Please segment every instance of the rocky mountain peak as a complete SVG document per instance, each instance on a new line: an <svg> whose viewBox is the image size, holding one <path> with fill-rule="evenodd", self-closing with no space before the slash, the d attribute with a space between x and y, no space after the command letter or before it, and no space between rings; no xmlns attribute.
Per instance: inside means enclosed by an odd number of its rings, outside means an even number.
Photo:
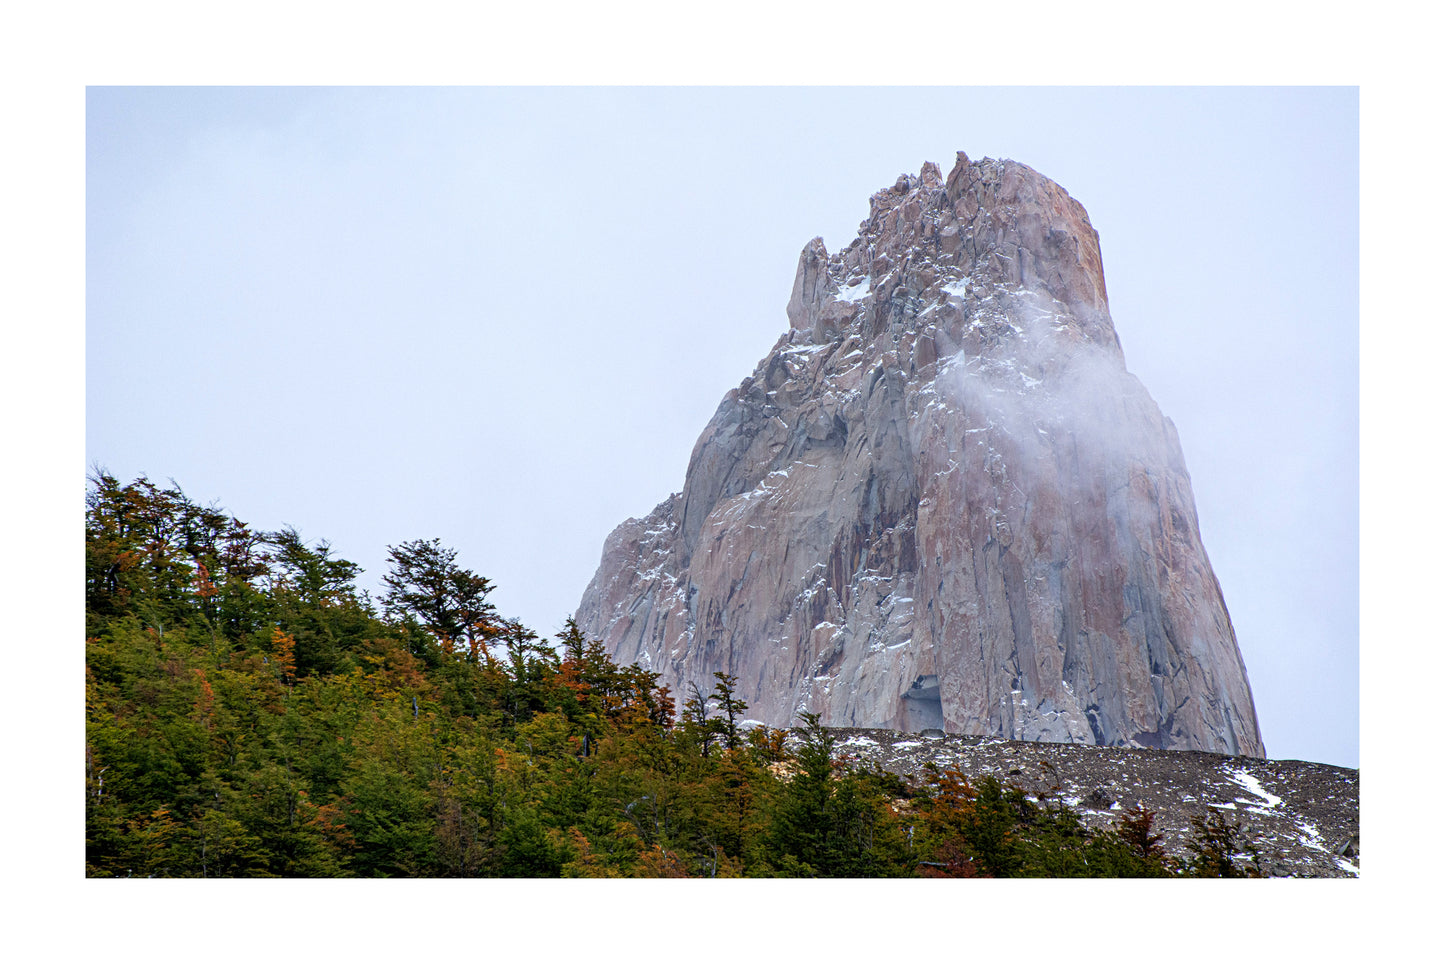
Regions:
<svg viewBox="0 0 1445 964"><path fill-rule="evenodd" d="M1222 597L1199 538L1192 491L1175 429L1127 369L1109 314L1099 241L1083 207L1053 182L1015 161L970 160L961 152L946 180L933 162L874 194L857 238L832 256L818 237L803 247L786 313L789 327L751 375L726 396L693 450L684 488L643 519L624 522L607 541L601 565L579 608L578 623L620 659L656 669L676 691L709 686L714 672L730 673L757 720L789 726L800 711L817 711L828 725L921 728L1022 739L1263 754L1247 679Z"/></svg>
<svg viewBox="0 0 1445 964"><path fill-rule="evenodd" d="M788 308L790 327L807 332L816 344L831 340L850 325L879 318L867 310L899 299L905 312L910 300L925 305L947 297L963 298L966 288L1012 290L1041 302L1048 298L1067 307L1070 317L1078 321L1080 336L1117 349L1118 341L1109 318L1099 241L1083 207L1056 184L1021 163L989 159L973 162L962 152L945 182L934 162L925 163L918 176L901 175L892 187L875 192L856 240L830 258L820 237L812 240L802 251Z"/></svg>

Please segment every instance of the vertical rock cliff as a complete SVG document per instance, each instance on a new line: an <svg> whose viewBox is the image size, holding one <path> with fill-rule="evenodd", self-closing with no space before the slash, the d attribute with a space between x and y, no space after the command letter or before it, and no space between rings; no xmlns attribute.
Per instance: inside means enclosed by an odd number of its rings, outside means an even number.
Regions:
<svg viewBox="0 0 1445 964"><path fill-rule="evenodd" d="M793 725L800 710L818 712L826 725L923 729L1031 740L1187 749L1264 756L1249 685L1225 604L1200 539L1191 485L1174 427L1126 367L1108 310L1098 237L1081 205L1055 183L1012 161L970 161L962 152L946 180L933 162L874 195L857 239L833 256L817 238L803 249L787 311L790 327L749 377L727 394L693 449L684 487L641 520L627 520L609 538L576 618L623 663L639 662L681 692L690 681L707 691L717 670L733 674L751 716L775 726Z"/></svg>

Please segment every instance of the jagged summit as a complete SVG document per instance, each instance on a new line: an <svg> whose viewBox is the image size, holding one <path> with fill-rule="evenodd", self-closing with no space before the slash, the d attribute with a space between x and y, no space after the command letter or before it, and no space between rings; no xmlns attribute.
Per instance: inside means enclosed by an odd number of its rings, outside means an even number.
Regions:
<svg viewBox="0 0 1445 964"><path fill-rule="evenodd" d="M727 394L693 450L684 487L642 520L627 520L610 537L578 612L579 625L623 662L638 660L680 691L693 681L706 690L716 670L733 674L751 715L774 726L791 724L800 710L819 712L825 724L947 731L1034 740L1197 749L1263 756L1248 682L1224 603L1200 541L1192 491L1174 428L1127 369L1109 313L1098 238L1082 206L1053 182L1015 161L969 160L962 152L946 180L933 162L874 195L857 239L834 255L816 238L803 248L787 310L788 330L748 378Z"/></svg>
<svg viewBox="0 0 1445 964"><path fill-rule="evenodd" d="M869 217L860 226L859 236L837 255L829 259L821 238L814 238L803 250L787 312L791 328L810 331L818 342L837 335L841 322L858 318L857 303L875 292L887 297L902 284L904 297L919 298L940 284L946 288L966 278L1046 294L1067 305L1082 323L1085 336L1119 347L1110 321L1098 238L1083 207L1056 184L1023 164L986 158L974 163L961 151L945 183L935 162L926 162L918 176L901 175L893 186L871 196ZM913 291L905 279L923 289ZM946 293L962 297L962 289Z"/></svg>

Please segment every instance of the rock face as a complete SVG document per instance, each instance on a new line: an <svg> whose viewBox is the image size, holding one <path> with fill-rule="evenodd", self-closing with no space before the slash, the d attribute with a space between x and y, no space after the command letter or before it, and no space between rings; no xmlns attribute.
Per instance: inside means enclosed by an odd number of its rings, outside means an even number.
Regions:
<svg viewBox="0 0 1445 964"><path fill-rule="evenodd" d="M1358 877L1360 872L1359 771L1303 761L1250 759L1198 752L1163 752L1151 749L1074 746L942 734L934 729L919 735L876 729L833 730L835 759L850 767L882 770L896 774L915 789L925 783L930 768L959 771L974 783L990 775L1042 804L1065 804L1095 831L1116 827L1119 816L1140 804L1155 812L1154 828L1166 854L1177 859L1188 858L1192 818L1208 819L1214 813L1240 828L1239 840L1258 851L1257 868L1269 877ZM801 744L801 733L788 736L789 745Z"/></svg>
<svg viewBox="0 0 1445 964"><path fill-rule="evenodd" d="M693 450L683 491L612 533L576 616L585 634L602 640L618 661L657 670L675 692L709 691L716 671L734 675L750 716L773 726L792 726L800 710L819 713L825 725L953 732L1025 740L1186 749L1263 757L1249 684L1221 593L1201 543L1190 482L1174 427L1126 367L1109 314L1098 237L1081 205L1050 180L1012 161L970 161L962 152L946 180L933 162L874 195L857 239L833 256L817 238L803 249L787 311L790 327L749 377L727 394Z"/></svg>

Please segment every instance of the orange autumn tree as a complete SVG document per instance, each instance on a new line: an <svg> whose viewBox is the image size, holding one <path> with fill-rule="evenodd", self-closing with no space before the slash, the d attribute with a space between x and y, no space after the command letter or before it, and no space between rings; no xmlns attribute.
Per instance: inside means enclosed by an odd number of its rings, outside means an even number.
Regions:
<svg viewBox="0 0 1445 964"><path fill-rule="evenodd" d="M296 665L295 652L296 639L278 627L273 630L271 641L277 675L283 684L289 685L295 682Z"/></svg>

